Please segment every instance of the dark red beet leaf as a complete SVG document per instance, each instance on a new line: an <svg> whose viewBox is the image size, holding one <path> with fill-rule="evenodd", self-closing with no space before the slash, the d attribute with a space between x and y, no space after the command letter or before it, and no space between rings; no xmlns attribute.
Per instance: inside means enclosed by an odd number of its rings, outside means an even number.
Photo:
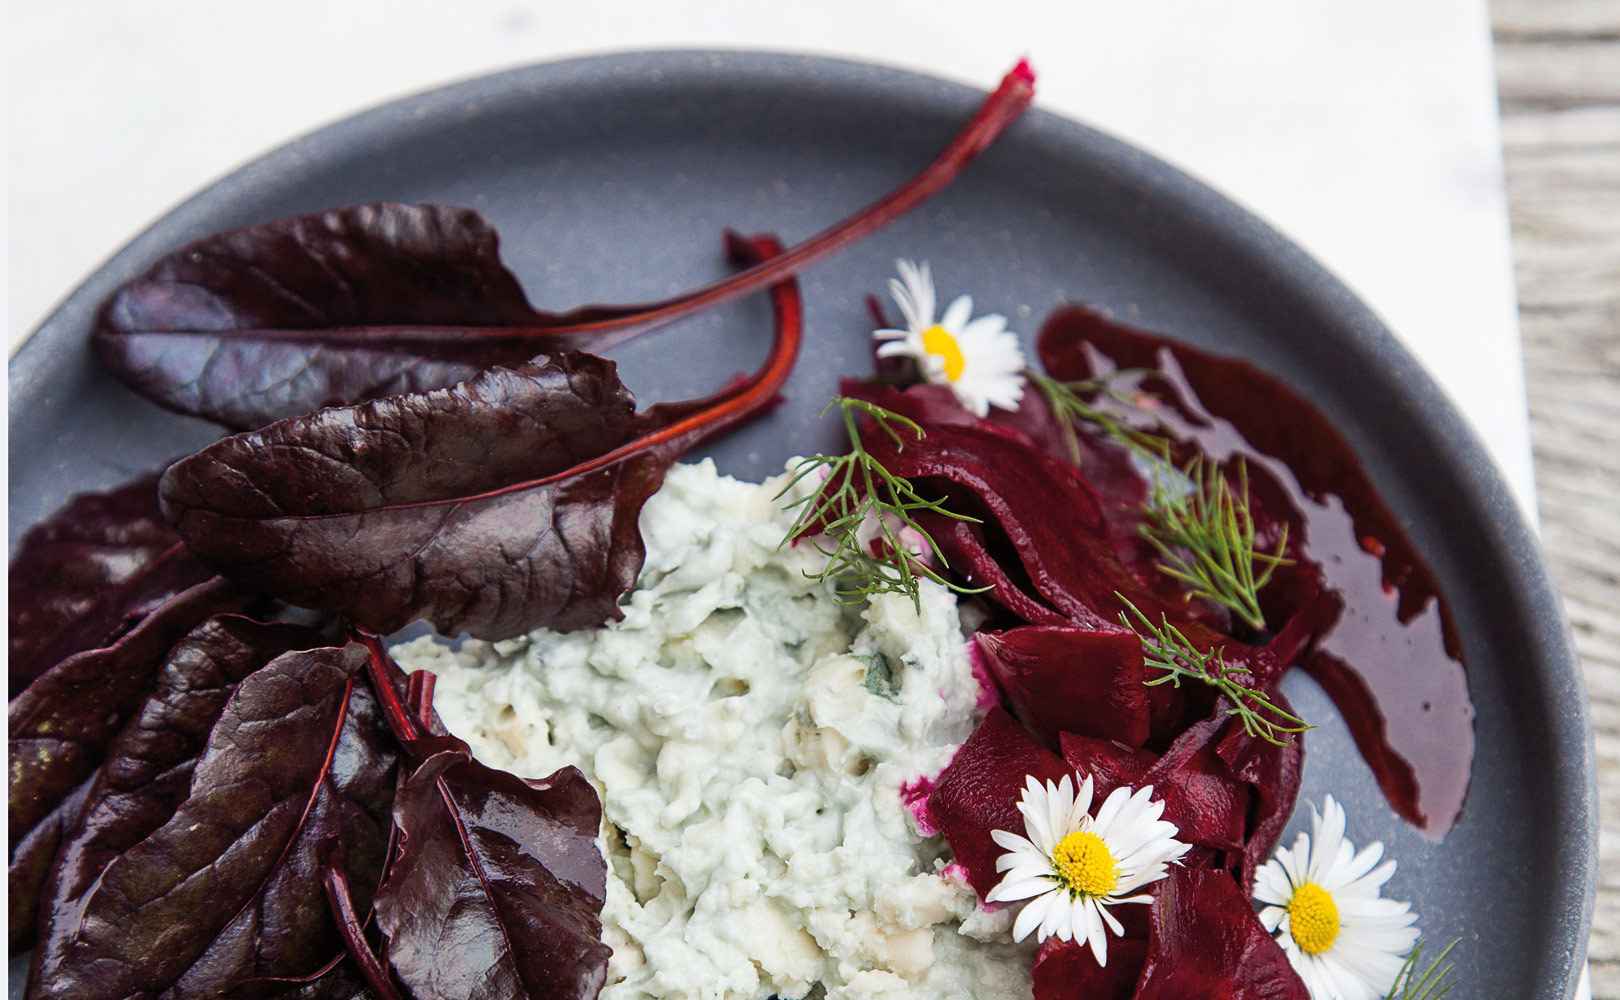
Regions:
<svg viewBox="0 0 1620 1000"><path fill-rule="evenodd" d="M443 633L502 639L542 626L564 629L591 626L618 615L617 601L639 574L644 552L637 523L641 507L685 448L769 406L791 371L801 338L798 289L790 282L772 288L778 331L772 354L753 379L716 397L700 412L660 407L639 418L610 361L568 351L512 369L495 368L452 388L333 408L226 439L171 467L161 482L164 509L195 554L246 586L303 606L341 614L361 627L385 634L424 617ZM731 238L737 260L760 259L777 250L774 240Z"/></svg>
<svg viewBox="0 0 1620 1000"><path fill-rule="evenodd" d="M455 737L426 735L422 725L432 690L414 682L415 712L400 700L391 679L393 665L376 636L365 636L373 689L381 692L390 724L414 761L395 798L394 820L400 832L399 851L374 899L375 919L386 940L388 964L414 1000L594 1000L604 984L610 950L601 940L600 912L606 900L606 863L597 846L602 804L582 772L568 766L541 780L527 780L478 764L465 743Z"/></svg>
<svg viewBox="0 0 1620 1000"><path fill-rule="evenodd" d="M782 281L799 269L878 230L941 190L1027 108L1033 96L1034 73L1021 62L934 161L893 193L781 255L730 278L663 302L624 306L590 306L557 315L533 310L514 276L500 262L495 231L470 209L378 204L298 217L214 236L177 251L114 294L102 308L93 337L102 360L132 388L163 406L245 431L316 409L388 395L450 387L490 366L515 366L537 354L589 345L599 349L632 333Z"/></svg>
<svg viewBox="0 0 1620 1000"><path fill-rule="evenodd" d="M402 1000L390 974L371 947L365 935L365 928L349 882L341 841L333 839L325 845L321 879L331 911L348 955L357 967L362 977L379 1000ZM393 853L392 845L388 852L390 859ZM325 974L331 975L335 968Z"/></svg>
<svg viewBox="0 0 1620 1000"><path fill-rule="evenodd" d="M274 593L297 605L337 612L386 633L424 616L451 634L464 629L488 637L517 634L531 621L577 627L607 619L640 563L632 547L639 494L649 491L642 468L627 465L512 493L497 492L511 484L544 479L626 443L633 435L633 402L607 362L587 355L565 354L513 369L494 368L457 387L328 409L224 440L173 466L163 479L164 508L196 554L251 589Z"/></svg>
<svg viewBox="0 0 1620 1000"><path fill-rule="evenodd" d="M282 1000L382 1000L366 983L358 970L352 968L347 964L339 964L318 978L298 985L285 991L272 994Z"/></svg>
<svg viewBox="0 0 1620 1000"><path fill-rule="evenodd" d="M9 568L8 667L11 695L15 695L45 671L75 653L109 644L174 594L211 577L213 572L185 554L177 535L160 514L155 473L141 477L112 491L78 495L46 520L34 526L22 538Z"/></svg>
<svg viewBox="0 0 1620 1000"><path fill-rule="evenodd" d="M264 978L303 974L321 965L341 947L321 886L319 846L330 836L342 840L354 885L374 885L383 862L395 776L394 742L362 677L366 651L354 645L286 653L238 683L193 770L188 797L167 821L114 859L72 909L72 918L58 921L36 954L30 998L119 998L151 995L216 996Z"/></svg>
<svg viewBox="0 0 1620 1000"><path fill-rule="evenodd" d="M52 667L9 703L8 716L8 783L9 852L8 889L13 922L9 936L13 950L25 945L32 935L36 903L50 861L42 855L74 818L70 797L92 776L127 717L140 705L167 653L185 634L211 614L241 606L241 597L218 578L177 595L110 646L81 652Z"/></svg>
<svg viewBox="0 0 1620 1000"><path fill-rule="evenodd" d="M68 828L79 814L92 780L88 778L72 791L42 820L11 846L8 873L8 943L10 953L14 955L27 949L33 942L36 931L37 915L50 872Z"/></svg>
<svg viewBox="0 0 1620 1000"><path fill-rule="evenodd" d="M455 1000L474 995L495 998L594 998L604 984L610 949L601 942L600 912L605 900L605 864L596 846L601 807L594 790L579 770L569 767L537 782L478 765L462 742L452 737L423 737L424 760L405 781L396 800L395 817L401 831L401 850L375 900L376 919L386 938L390 967L417 1000Z"/></svg>
<svg viewBox="0 0 1620 1000"><path fill-rule="evenodd" d="M103 362L135 390L166 407L242 430L325 406L455 384L492 365L517 365L539 351L530 339L501 334L546 320L532 309L517 281L499 260L497 234L478 214L468 209L383 203L335 210L218 234L182 248L112 295L98 317L92 340ZM322 338L339 330L344 339L329 343Z"/></svg>
<svg viewBox="0 0 1620 1000"><path fill-rule="evenodd" d="M1310 1000L1307 991L1282 950L1261 925L1247 897L1228 874L1218 871L1171 867L1169 876L1158 884L1150 913L1149 947L1133 1000L1184 1000L1194 997L1228 1000Z"/></svg>
<svg viewBox="0 0 1620 1000"><path fill-rule="evenodd" d="M168 652L150 694L106 750L106 760L85 786L81 806L73 810L40 900L45 940L76 923L79 905L111 863L165 824L188 796L193 768L231 693L243 678L286 651L323 645L323 633L300 625L261 623L238 615L219 615L197 626Z"/></svg>

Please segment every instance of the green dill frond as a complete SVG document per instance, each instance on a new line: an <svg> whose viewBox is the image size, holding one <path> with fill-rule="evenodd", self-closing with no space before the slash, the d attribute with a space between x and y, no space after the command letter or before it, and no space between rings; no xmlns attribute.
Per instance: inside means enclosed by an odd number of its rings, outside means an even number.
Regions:
<svg viewBox="0 0 1620 1000"><path fill-rule="evenodd" d="M926 435L922 427L910 419L870 402L838 396L827 407L838 406L850 445L849 453L835 456L817 455L800 460L777 499L787 495L809 476L823 475L819 489L787 506L799 510L782 543L786 545L819 529L810 539L827 560L820 572L806 575L819 581L832 581L837 599L848 604L859 604L880 593L904 593L920 612L920 579L929 579L960 594L981 593L990 588L966 588L953 582L907 548L902 535L913 531L938 566L947 567L946 559L931 535L916 522L914 515L923 510L955 520L977 523L978 519L946 509L943 500L922 497L906 478L892 474L864 447L857 417L867 415L898 449L904 449L906 432L919 441ZM876 527L876 547L860 537L863 524Z"/></svg>
<svg viewBox="0 0 1620 1000"><path fill-rule="evenodd" d="M1159 624L1155 624L1123 594L1115 594L1127 610L1119 615L1120 622L1137 634L1142 643L1145 667L1160 673L1144 682L1151 687L1168 683L1177 688L1185 678L1214 687L1227 703L1227 715L1236 716L1247 733L1274 745L1285 746L1298 734L1312 728L1305 720L1280 707L1264 691L1252 686L1253 676L1246 668L1226 663L1221 646L1202 652L1175 626L1162 616Z"/></svg>
<svg viewBox="0 0 1620 1000"><path fill-rule="evenodd" d="M1099 394L1106 394L1120 402L1130 404L1111 387L1118 378L1141 373L1134 370L1117 371L1105 376L1082 381L1063 382L1031 369L1025 373L1044 396L1058 423L1073 462L1080 464L1082 457L1076 424L1092 425L1110 439L1147 459L1169 464L1170 458L1170 442L1166 438L1138 429L1089 400Z"/></svg>
<svg viewBox="0 0 1620 1000"><path fill-rule="evenodd" d="M1407 957L1392 987L1384 1000L1441 1000L1451 992L1455 984L1451 977L1455 967L1446 959L1460 942L1460 937L1447 945L1422 973L1417 972L1424 944L1420 940Z"/></svg>
<svg viewBox="0 0 1620 1000"><path fill-rule="evenodd" d="M1279 566L1288 565L1286 527L1273 552L1258 552L1250 506L1246 465L1238 459L1238 487L1233 490L1220 465L1196 458L1181 470L1172 465L1170 440L1137 428L1091 400L1102 394L1128 406L1132 403L1112 386L1121 376L1142 374L1129 369L1086 381L1062 382L1032 370L1028 375L1045 397L1060 426L1072 458L1078 464L1082 457L1076 426L1083 423L1137 456L1150 469L1151 487L1140 532L1161 556L1156 568L1188 589L1189 594L1225 607L1256 631L1266 627L1258 596Z"/></svg>
<svg viewBox="0 0 1620 1000"><path fill-rule="evenodd" d="M1264 629L1265 623L1258 592L1270 581L1276 569L1293 561L1285 557L1288 539L1286 524L1273 552L1258 551L1250 505L1246 465L1240 457L1237 463L1238 486L1234 490L1220 466L1195 458L1171 479L1167 469L1156 470L1140 533L1162 557L1156 568L1185 586L1191 595L1226 607L1255 630Z"/></svg>

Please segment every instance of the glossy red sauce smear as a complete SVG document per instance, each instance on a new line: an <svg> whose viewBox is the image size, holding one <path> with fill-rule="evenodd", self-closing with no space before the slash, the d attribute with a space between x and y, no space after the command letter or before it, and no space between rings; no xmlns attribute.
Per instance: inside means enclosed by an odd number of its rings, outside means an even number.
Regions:
<svg viewBox="0 0 1620 1000"><path fill-rule="evenodd" d="M1437 839L1454 825L1466 795L1474 747L1473 713L1457 634L1433 574L1380 496L1348 443L1319 409L1279 380L1244 361L1222 357L1150 333L1125 327L1087 309L1073 307L1055 312L1040 332L1039 351L1044 368L1057 379L1077 380L1122 369L1148 369L1153 374L1121 378L1119 388L1142 394L1150 424L1231 469L1237 457L1247 464L1252 506L1262 542L1274 541L1286 523L1294 566L1282 569L1262 593L1268 623L1274 626L1325 591L1341 605L1333 623L1320 631L1303 665L1334 700L1393 809L1428 835Z"/></svg>

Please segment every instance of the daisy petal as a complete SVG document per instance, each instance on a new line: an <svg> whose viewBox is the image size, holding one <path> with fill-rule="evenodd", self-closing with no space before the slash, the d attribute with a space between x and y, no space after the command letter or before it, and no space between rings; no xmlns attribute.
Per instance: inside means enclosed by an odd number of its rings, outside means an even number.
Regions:
<svg viewBox="0 0 1620 1000"><path fill-rule="evenodd" d="M995 885L985 898L987 902L1011 902L1031 898L1053 890L1053 883L1048 879L1036 877L1015 880L1010 877Z"/></svg>
<svg viewBox="0 0 1620 1000"><path fill-rule="evenodd" d="M1034 898L1024 905L1016 918L1013 929L1014 942L1021 942L1040 926L1045 917L1046 907L1056 901L1054 893Z"/></svg>
<svg viewBox="0 0 1620 1000"><path fill-rule="evenodd" d="M1106 967L1107 959L1107 938L1096 905L1088 899L1085 905L1087 922L1086 937L1091 950L1100 967Z"/></svg>

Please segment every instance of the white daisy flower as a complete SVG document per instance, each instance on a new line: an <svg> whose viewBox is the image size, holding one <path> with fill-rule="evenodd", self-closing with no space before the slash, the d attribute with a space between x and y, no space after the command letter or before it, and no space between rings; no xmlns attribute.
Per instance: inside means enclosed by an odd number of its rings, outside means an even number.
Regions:
<svg viewBox="0 0 1620 1000"><path fill-rule="evenodd" d="M873 336L882 343L877 352L879 357L907 356L915 359L928 382L950 386L963 407L981 418L988 415L990 405L1015 410L1022 396L1026 363L1016 334L1007 330L1007 320L998 313L972 318L972 298L963 294L950 303L937 323L935 317L936 295L928 263L896 262L901 278L889 280L890 291L905 320L906 329L878 329Z"/></svg>
<svg viewBox="0 0 1620 1000"><path fill-rule="evenodd" d="M1135 790L1123 786L1115 789L1092 816L1093 780L1086 776L1076 795L1069 775L1043 785L1030 775L1017 808L1024 817L1027 837L1000 830L992 831L992 840L1008 852L997 859L996 871L1007 873L985 898L990 902L1028 900L1014 922L1013 936L1019 942L1035 931L1040 942L1052 936L1087 943L1100 966L1107 965L1107 929L1120 936L1124 930L1107 908L1117 904L1152 902L1149 894L1126 895L1167 876L1167 865L1180 859L1190 847L1174 839L1178 828L1161 818L1165 804L1152 799L1152 785Z"/></svg>
<svg viewBox="0 0 1620 1000"><path fill-rule="evenodd" d="M1300 833L1292 849L1278 848L1275 857L1256 872L1255 897L1262 905L1260 920L1275 935L1314 1000L1379 1000L1388 994L1419 935L1408 903L1380 898L1380 890L1397 868L1393 860L1380 864L1384 845L1375 841L1358 853L1345 837L1345 810L1328 795L1319 814L1313 805L1312 834Z"/></svg>

